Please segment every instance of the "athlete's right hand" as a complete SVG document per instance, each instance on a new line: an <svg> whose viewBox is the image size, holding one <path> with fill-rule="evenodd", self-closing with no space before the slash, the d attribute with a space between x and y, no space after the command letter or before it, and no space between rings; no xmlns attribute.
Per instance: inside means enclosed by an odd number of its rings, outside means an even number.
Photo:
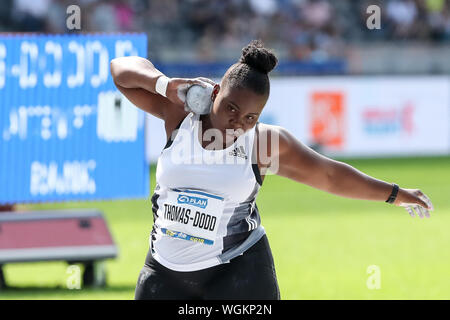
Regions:
<svg viewBox="0 0 450 320"><path fill-rule="evenodd" d="M199 85L205 87L209 79L203 78L186 79L182 78L170 78L167 88L166 95L169 100L173 103L180 106L185 106L186 96L188 89L193 85Z"/></svg>

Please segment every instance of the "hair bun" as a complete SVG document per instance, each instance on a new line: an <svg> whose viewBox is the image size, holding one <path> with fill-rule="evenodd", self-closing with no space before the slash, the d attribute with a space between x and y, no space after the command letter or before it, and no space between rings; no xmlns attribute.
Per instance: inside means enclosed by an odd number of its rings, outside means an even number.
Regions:
<svg viewBox="0 0 450 320"><path fill-rule="evenodd" d="M247 46L242 49L242 54L239 62L246 64L255 69L263 73L268 74L276 65L278 61L276 57L272 52L265 48L263 43L259 40L252 40Z"/></svg>

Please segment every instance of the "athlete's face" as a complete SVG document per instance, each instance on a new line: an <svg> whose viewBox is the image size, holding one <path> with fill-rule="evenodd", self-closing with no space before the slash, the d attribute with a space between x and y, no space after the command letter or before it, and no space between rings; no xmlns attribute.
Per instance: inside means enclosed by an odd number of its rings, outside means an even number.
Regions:
<svg viewBox="0 0 450 320"><path fill-rule="evenodd" d="M268 95L261 95L256 93L249 89L231 88L223 80L222 87L216 86L213 95L214 103L210 115L210 120L213 127L219 129L225 135L232 130L237 132L237 136L254 127L268 99Z"/></svg>

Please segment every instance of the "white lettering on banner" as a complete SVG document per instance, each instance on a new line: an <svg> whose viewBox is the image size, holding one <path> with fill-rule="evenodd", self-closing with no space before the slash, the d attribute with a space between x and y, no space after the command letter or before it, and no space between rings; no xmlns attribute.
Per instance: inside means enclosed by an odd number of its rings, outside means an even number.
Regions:
<svg viewBox="0 0 450 320"><path fill-rule="evenodd" d="M74 127L78 129L79 129L83 126L84 122L84 118L89 116L93 114L94 110L94 107L92 106L85 105L81 106L77 104L74 108L74 112L75 118L73 122Z"/></svg>
<svg viewBox="0 0 450 320"><path fill-rule="evenodd" d="M127 98L117 91L110 91L106 92L100 92L98 96L97 132L97 135L99 139L109 142L117 142L136 141L137 137L139 115L138 110Z"/></svg>
<svg viewBox="0 0 450 320"><path fill-rule="evenodd" d="M41 121L41 128L42 126L41 132L41 136L44 140L48 140L51 136L50 125L51 127L51 121L49 117L43 117Z"/></svg>
<svg viewBox="0 0 450 320"><path fill-rule="evenodd" d="M38 47L36 43L32 42L25 41L21 43L20 65L13 65L11 68L11 75L19 77L19 84L22 89L33 88L36 86L38 77L37 76L36 70L38 59Z"/></svg>
<svg viewBox="0 0 450 320"><path fill-rule="evenodd" d="M89 82L92 87L96 88L107 82L109 74L109 53L106 47L99 41L88 41L85 46L74 41L69 42L69 51L76 55L76 74L68 77L67 82L68 86L72 88L84 85L86 74L91 76ZM117 58L128 54L133 55L138 55L138 51L133 46L131 41L124 41L118 40L115 44L115 54ZM98 59L98 69L94 70L95 60Z"/></svg>
<svg viewBox="0 0 450 320"><path fill-rule="evenodd" d="M62 140L66 138L68 133L68 128L67 119L63 116L61 117L60 117L57 123L57 135L60 140Z"/></svg>
<svg viewBox="0 0 450 320"><path fill-rule="evenodd" d="M3 140L7 141L17 135L22 140L27 139L28 127L34 125L29 122L33 122L33 118L38 118L39 122L40 128L37 132L40 132L40 136L43 140L47 140L51 138L54 130L51 125L56 124L56 129L57 138L61 140L66 139L68 135L68 124L67 115L58 111L52 113L52 107L48 106L21 106L16 110L11 110L9 116L9 127L6 128L3 133ZM77 129L81 129L83 126L87 118L95 115L95 106L83 105L76 105L73 109L74 118L73 121L73 126Z"/></svg>
<svg viewBox="0 0 450 320"><path fill-rule="evenodd" d="M46 41L43 49L39 50L38 41L24 41L20 42L20 51L19 62L11 65L10 73L5 60L8 52L5 43L0 43L0 89L5 86L7 76L10 75L19 79L19 86L23 89L30 89L34 88L38 85L38 81L43 81L43 85L47 88L59 88L64 81L69 88L76 88L85 85L87 80L90 86L96 88L106 83L109 76L109 61L112 55L116 55L116 57L130 55L134 56L139 54L138 50L134 47L132 41L126 40L118 40L114 42L115 52L109 52L107 47L99 40L89 41L84 44L74 40L70 41L66 48L60 43L53 41ZM75 71L67 75L67 79L63 79L63 60L70 61L70 65L74 66ZM53 60L53 64L49 63Z"/></svg>
<svg viewBox="0 0 450 320"><path fill-rule="evenodd" d="M27 124L28 120L27 115L27 109L24 107L20 107L19 110L18 115L19 113L18 122L18 131L20 139L25 139L27 134Z"/></svg>
<svg viewBox="0 0 450 320"><path fill-rule="evenodd" d="M62 73L61 71L62 67L62 48L60 44L52 41L48 41L45 45L45 51L48 55L52 55L53 57L55 67L53 73L47 72L44 75L44 85L49 88L52 87L59 87L61 83Z"/></svg>
<svg viewBox="0 0 450 320"><path fill-rule="evenodd" d="M96 168L96 164L95 160L90 160L88 161L67 161L63 163L62 172L58 170L58 164L54 162L47 164L35 161L31 164L30 187L30 194L35 195L68 194L83 194L88 193L93 195L96 191L96 185L95 181L89 174Z"/></svg>
<svg viewBox="0 0 450 320"><path fill-rule="evenodd" d="M115 57L123 57L127 55L133 56L137 56L138 54L137 50L134 48L132 42L128 40L124 41L118 40L120 41L116 41L115 46Z"/></svg>
<svg viewBox="0 0 450 320"><path fill-rule="evenodd" d="M85 75L84 71L85 61L85 54L84 47L80 44L75 41L70 41L68 49L70 50L68 51L76 55L76 75L69 75L67 79L67 84L69 88L72 88L84 85Z"/></svg>
<svg viewBox="0 0 450 320"><path fill-rule="evenodd" d="M87 62L87 66L88 74L92 74L91 76L90 83L92 87L96 88L103 84L107 82L109 67L109 59L108 50L104 47L100 41L95 41L91 42L87 42L86 46L86 50L88 59ZM94 73L94 63L95 55L98 55L99 59L98 68L98 73Z"/></svg>

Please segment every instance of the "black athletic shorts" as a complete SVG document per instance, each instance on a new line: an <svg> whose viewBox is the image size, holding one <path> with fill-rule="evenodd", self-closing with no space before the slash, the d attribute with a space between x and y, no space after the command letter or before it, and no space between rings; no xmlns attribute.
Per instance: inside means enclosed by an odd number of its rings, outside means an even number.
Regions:
<svg viewBox="0 0 450 320"><path fill-rule="evenodd" d="M267 237L265 234L257 243L247 250L244 254L233 259L229 262L205 269L191 272L182 272L174 271L163 266L153 258L149 249L145 264L139 275L135 293L135 300L148 299L159 299L170 300L174 299L189 300L197 299L212 300L233 300L237 299L256 300L280 300L280 294L275 271L274 263Z"/></svg>

